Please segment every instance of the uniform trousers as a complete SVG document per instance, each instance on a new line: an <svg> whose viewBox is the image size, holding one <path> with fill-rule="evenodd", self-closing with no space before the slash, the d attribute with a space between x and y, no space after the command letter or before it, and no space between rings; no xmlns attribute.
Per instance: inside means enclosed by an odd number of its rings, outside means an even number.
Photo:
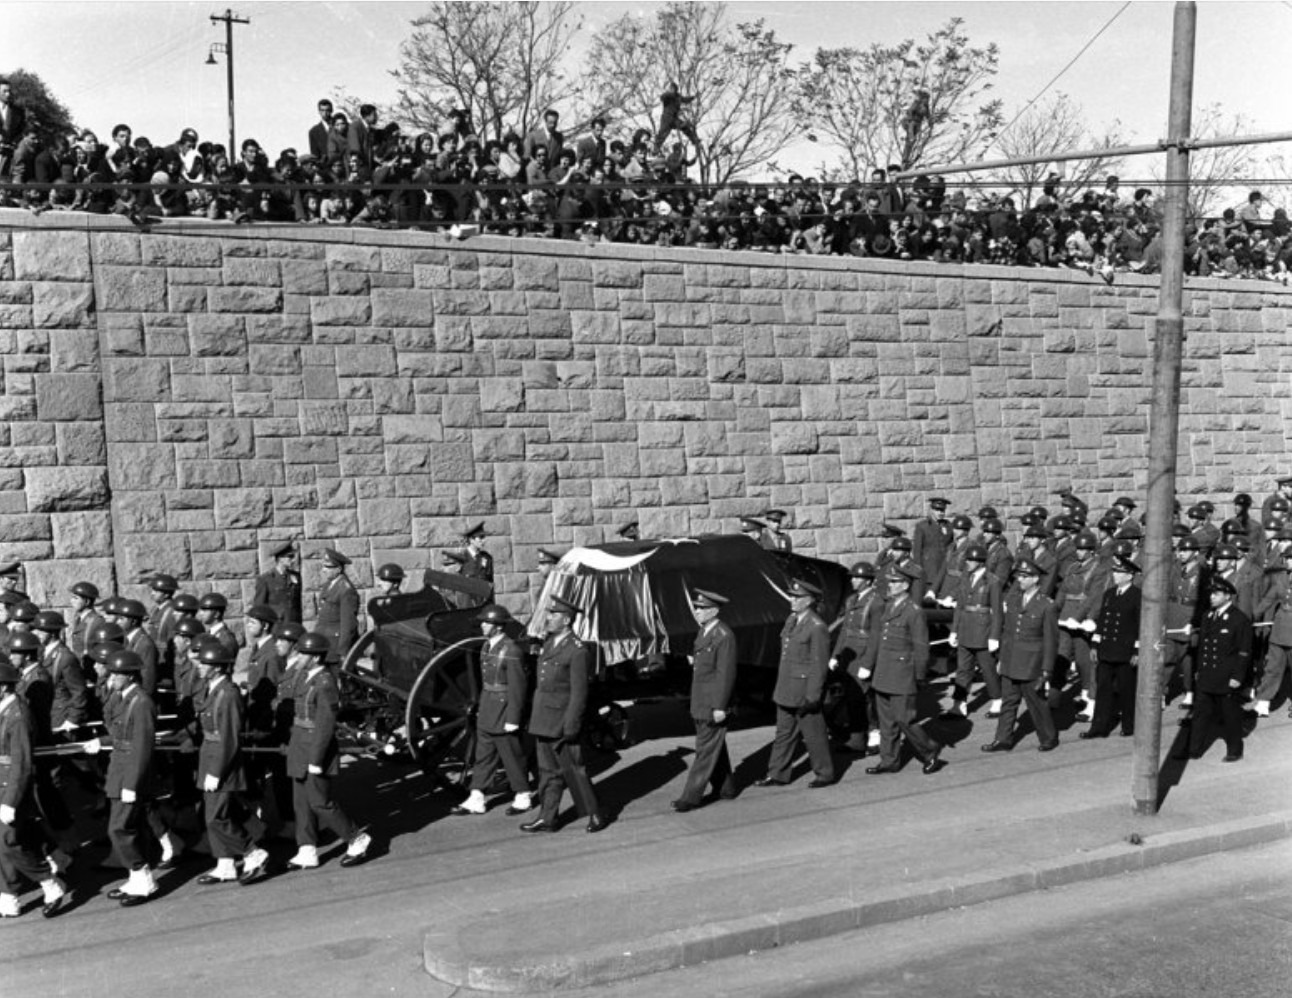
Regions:
<svg viewBox="0 0 1292 998"><path fill-rule="evenodd" d="M332 778L319 774L307 774L306 776L293 778L293 803L296 825L296 840L299 845L318 846L320 826L330 830L340 839L348 841L357 834L357 828L352 820L332 799Z"/></svg>
<svg viewBox="0 0 1292 998"><path fill-rule="evenodd" d="M1059 636L1058 651L1051 683L1053 690L1059 692L1067 683L1069 666L1075 669L1082 688L1092 701L1097 695L1097 680L1094 656L1088 637L1083 634L1076 634L1066 631L1061 631Z"/></svg>
<svg viewBox="0 0 1292 998"><path fill-rule="evenodd" d="M5 893L18 894L24 878L35 885L50 879L53 875L42 850L43 838L37 817L19 812L13 826L0 823L0 883Z"/></svg>
<svg viewBox="0 0 1292 998"><path fill-rule="evenodd" d="M841 685L847 717L848 732L865 736L873 725L873 708L869 682L861 681L849 672L842 668L833 675Z"/></svg>
<svg viewBox="0 0 1292 998"><path fill-rule="evenodd" d="M1276 699L1292 661L1292 647L1271 642L1264 661L1262 674L1255 693L1255 700L1272 701Z"/></svg>
<svg viewBox="0 0 1292 998"><path fill-rule="evenodd" d="M916 696L912 694L894 694L875 691L875 698L880 734L880 766L895 767L899 761L899 734L905 737L918 757L927 762L939 749L938 745L916 722Z"/></svg>
<svg viewBox="0 0 1292 998"><path fill-rule="evenodd" d="M264 833L264 824L251 813L243 793L239 791L205 791L204 796L204 808L207 831L213 857L219 859L240 857L249 851ZM259 828L261 835L253 834L252 828Z"/></svg>
<svg viewBox="0 0 1292 998"><path fill-rule="evenodd" d="M768 766L767 778L781 782L790 782L793 762L800 735L807 749L812 769L817 779L831 783L835 779L833 760L830 750L826 725L823 715L819 710L809 713L800 713L798 708L789 708L776 704L777 723Z"/></svg>
<svg viewBox="0 0 1292 998"><path fill-rule="evenodd" d="M600 814L598 803L592 783L586 772L582 756L582 747L577 740L536 736L539 777L539 792L541 803L540 819L549 824L555 824L564 790L569 787L577 813L584 818Z"/></svg>
<svg viewBox="0 0 1292 998"><path fill-rule="evenodd" d="M710 783L723 797L733 797L736 792L734 774L726 744L726 723L719 724L706 719L693 719L696 730L696 742L695 755L680 800L693 804L700 804Z"/></svg>
<svg viewBox="0 0 1292 998"><path fill-rule="evenodd" d="M960 645L957 649L957 669L955 679L957 698L966 700L971 685L975 666L980 668L990 699L995 700L1000 699L1002 695L995 654L984 648L970 648Z"/></svg>
<svg viewBox="0 0 1292 998"><path fill-rule="evenodd" d="M137 799L129 804L116 798L109 800L108 835L118 857L127 868L133 870L141 869L148 864L145 854L143 830L146 823L147 804Z"/></svg>
<svg viewBox="0 0 1292 998"><path fill-rule="evenodd" d="M1237 692L1224 694L1207 693L1196 691L1190 725L1189 751L1193 757L1200 757L1209 744L1214 726L1219 723L1228 754L1232 756L1243 756L1243 712Z"/></svg>
<svg viewBox="0 0 1292 998"><path fill-rule="evenodd" d="M1090 730L1093 735L1109 735L1120 718L1121 732L1128 735L1134 732L1134 714L1137 674L1136 667L1128 663L1112 662L1100 659L1097 666L1097 693L1094 714Z"/></svg>
<svg viewBox="0 0 1292 998"><path fill-rule="evenodd" d="M1046 698L1039 692L1037 680L1018 680L1002 675L1003 701L995 738L998 743L1008 744L1012 742L1014 725L1020 701L1025 701L1040 742L1047 745L1056 741L1058 736Z"/></svg>
<svg viewBox="0 0 1292 998"><path fill-rule="evenodd" d="M469 790L485 792L490 785L500 759L507 777L509 787L514 795L529 792L529 782L519 733L492 733L477 728L474 755L474 763Z"/></svg>
<svg viewBox="0 0 1292 998"><path fill-rule="evenodd" d="M1180 678L1180 687L1186 692L1192 692L1194 688L1193 680L1194 668L1194 654L1191 642L1187 640L1181 641L1170 637L1163 645L1163 691L1168 692L1172 686L1174 677L1177 671Z"/></svg>

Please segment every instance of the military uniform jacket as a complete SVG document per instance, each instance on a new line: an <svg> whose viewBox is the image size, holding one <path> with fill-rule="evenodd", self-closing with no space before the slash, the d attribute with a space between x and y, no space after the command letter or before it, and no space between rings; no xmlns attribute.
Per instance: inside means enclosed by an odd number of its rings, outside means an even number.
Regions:
<svg viewBox="0 0 1292 998"><path fill-rule="evenodd" d="M871 685L876 692L893 695L914 695L917 691L917 683L926 677L929 657L928 633L924 612L904 595L886 603L875 602L871 609L872 622L870 629L872 634L863 667L871 671Z"/></svg>
<svg viewBox="0 0 1292 998"><path fill-rule="evenodd" d="M67 722L79 725L87 719L89 705L85 678L79 658L61 641L50 643L45 649L43 662L50 675L53 688L53 696L51 708L51 729L57 729Z"/></svg>
<svg viewBox="0 0 1292 998"><path fill-rule="evenodd" d="M262 604L271 607L276 613L280 622L300 623L302 619L302 604L300 576L296 571L290 570L284 574L275 569L257 576L253 599L253 604Z"/></svg>
<svg viewBox="0 0 1292 998"><path fill-rule="evenodd" d="M157 645L142 628L137 628L126 635L125 647L140 656L143 666L140 676L140 684L150 697L155 694L159 678L159 658Z"/></svg>
<svg viewBox="0 0 1292 998"><path fill-rule="evenodd" d="M290 776L299 779L306 778L310 764L321 768L326 776L335 776L339 771L339 747L335 738L336 720L340 702L339 691L334 678L328 670L320 667L307 674L298 676L295 688L293 721L287 755L287 768Z"/></svg>
<svg viewBox="0 0 1292 998"><path fill-rule="evenodd" d="M1099 565L1094 557L1084 564L1077 560L1070 564L1059 585L1056 597L1057 613L1060 620L1074 619L1080 622L1091 617L1094 603L1100 596L1108 581L1106 569Z"/></svg>
<svg viewBox="0 0 1292 998"><path fill-rule="evenodd" d="M1229 681L1234 680L1241 684L1245 681L1250 662L1253 631L1250 618L1232 603L1222 611L1209 611L1200 624L1198 649L1195 664L1195 686L1198 691L1210 694L1223 694L1234 692Z"/></svg>
<svg viewBox="0 0 1292 998"><path fill-rule="evenodd" d="M971 649L982 649L987 647L989 639L999 639L1001 634L1002 594L1002 581L989 570L972 573L966 572L961 577L960 587L955 596L956 601L951 627L960 646Z"/></svg>
<svg viewBox="0 0 1292 998"><path fill-rule="evenodd" d="M1271 563L1268 577L1269 581L1265 594L1257 608L1257 616L1262 620L1269 620L1273 622L1268 636L1272 643L1285 647L1292 647L1292 576L1283 562L1279 560Z"/></svg>
<svg viewBox="0 0 1292 998"><path fill-rule="evenodd" d="M1071 567L1078 559L1078 554L1074 538L1066 537L1055 544L1053 551L1056 563L1056 584L1054 590L1057 594L1058 589Z"/></svg>
<svg viewBox="0 0 1292 998"><path fill-rule="evenodd" d="M477 722L479 729L490 734L504 734L504 724L521 725L523 718L527 695L527 682L522 651L516 642L502 635L494 642L487 642L481 653L481 669L482 687Z"/></svg>
<svg viewBox="0 0 1292 998"><path fill-rule="evenodd" d="M1005 598L1001 643L998 665L1001 676L1023 682L1034 681L1051 673L1058 646L1057 607L1053 600L1038 591L1024 605L1024 594L1017 588Z"/></svg>
<svg viewBox="0 0 1292 998"><path fill-rule="evenodd" d="M1052 596L1056 589L1058 578L1058 561L1054 553L1049 546L1042 544L1031 551L1032 559L1040 569L1042 573L1037 591L1042 595Z"/></svg>
<svg viewBox="0 0 1292 998"><path fill-rule="evenodd" d="M697 720L712 721L712 711L717 710L730 711L734 693L737 670L737 646L734 634L726 623L717 618L697 635L693 652L693 669L690 702L691 716Z"/></svg>
<svg viewBox="0 0 1292 998"><path fill-rule="evenodd" d="M198 761L198 785L201 790L207 776L215 776L220 782L219 791L239 791L247 789L241 750L244 709L241 695L228 677L221 676L208 685L205 700L199 716L202 732L202 738Z"/></svg>
<svg viewBox="0 0 1292 998"><path fill-rule="evenodd" d="M462 565L459 571L460 575L470 578L478 578L492 585L494 580L494 566L493 557L486 551L482 550L474 554L469 554L466 561Z"/></svg>
<svg viewBox="0 0 1292 998"><path fill-rule="evenodd" d="M38 662L24 670L14 690L19 698L25 701L29 709L29 718L32 736L37 746L49 745L52 741L52 727L51 723L54 694L53 682L49 673L43 665Z"/></svg>
<svg viewBox="0 0 1292 998"><path fill-rule="evenodd" d="M159 650L164 654L169 650L170 642L181 614L174 609L172 600L168 599L162 603L155 605L144 625L145 631L154 641Z"/></svg>
<svg viewBox="0 0 1292 998"><path fill-rule="evenodd" d="M147 792L150 782L155 740L155 709L152 699L137 683L131 685L122 696L114 697L106 719L113 749L106 776L105 791L108 797L120 799L122 789L132 790L141 797Z"/></svg>
<svg viewBox="0 0 1292 998"><path fill-rule="evenodd" d="M1254 615L1256 606L1263 594L1265 582L1264 571L1249 558L1245 557L1238 562L1231 580L1237 590L1234 603L1250 620Z"/></svg>
<svg viewBox="0 0 1292 998"><path fill-rule="evenodd" d="M274 705L283 671L283 662L276 649L276 642L268 637L252 648L246 678L247 702L247 726L249 731L265 735L274 729Z"/></svg>
<svg viewBox="0 0 1292 998"><path fill-rule="evenodd" d="M1092 640L1098 647L1098 657L1104 661L1117 664L1129 663L1137 652L1141 605L1141 589L1130 584L1121 593L1113 586L1107 587L1093 608L1096 627Z"/></svg>
<svg viewBox="0 0 1292 998"><path fill-rule="evenodd" d="M941 572L951 543L950 529L942 521L929 517L925 517L916 523L912 532L912 559L920 565L924 572L926 580L935 580Z"/></svg>
<svg viewBox="0 0 1292 998"><path fill-rule="evenodd" d="M1003 585L1007 583L1012 575L1014 560L1006 542L998 536L988 544L986 567L987 571L997 577Z"/></svg>
<svg viewBox="0 0 1292 998"><path fill-rule="evenodd" d="M960 580L966 569L964 555L973 542L967 535L963 540L953 542L946 553L941 570L932 581L932 588L938 598L954 597L958 591Z"/></svg>
<svg viewBox="0 0 1292 998"><path fill-rule="evenodd" d="M1201 580L1201 568L1196 560L1186 569L1177 562L1173 564L1169 585L1166 618L1166 627L1173 630L1182 628L1188 624L1196 624L1198 613L1198 602ZM1188 640L1181 633L1167 636L1178 641Z"/></svg>
<svg viewBox="0 0 1292 998"><path fill-rule="evenodd" d="M34 761L33 752L33 736L29 708L20 696L13 696L0 711L0 803L18 810L30 803L34 791L33 784Z"/></svg>
<svg viewBox="0 0 1292 998"><path fill-rule="evenodd" d="M781 707L798 708L808 703L820 704L828 670L829 650L829 632L824 622L812 609L801 614L791 613L782 629L780 658L778 676L773 695L774 702Z"/></svg>
<svg viewBox="0 0 1292 998"><path fill-rule="evenodd" d="M68 643L74 654L84 657L87 653L86 644L87 636L91 630L104 621L102 617L94 608L90 608L75 618L71 626Z"/></svg>
<svg viewBox="0 0 1292 998"><path fill-rule="evenodd" d="M1204 557L1210 557L1214 548L1221 538L1221 532L1213 523L1205 522L1193 531L1191 536L1197 541Z"/></svg>
<svg viewBox="0 0 1292 998"><path fill-rule="evenodd" d="M880 599L877 588L872 585L868 589L850 594L847 599L832 655L849 667L849 671L855 673L863 658L870 634L868 629L871 604Z"/></svg>
<svg viewBox="0 0 1292 998"><path fill-rule="evenodd" d="M331 641L335 655L339 659L346 655L357 636L358 595L353 585L346 576L340 575L329 583L321 593L316 630Z"/></svg>
<svg viewBox="0 0 1292 998"><path fill-rule="evenodd" d="M555 739L576 737L582 726L582 720L587 701L590 664L590 655L586 647L569 631L558 636L547 635L537 662L535 690L529 727L530 732L536 736Z"/></svg>

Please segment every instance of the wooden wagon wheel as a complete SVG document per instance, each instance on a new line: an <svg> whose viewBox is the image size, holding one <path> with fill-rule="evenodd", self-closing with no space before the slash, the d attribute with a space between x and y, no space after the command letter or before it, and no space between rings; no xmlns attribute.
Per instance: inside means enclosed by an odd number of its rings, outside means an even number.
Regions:
<svg viewBox="0 0 1292 998"><path fill-rule="evenodd" d="M409 749L415 761L429 774L442 783L453 786L465 786L475 741L475 714L480 694L479 655L485 640L482 636L462 639L436 653L420 672L408 695L406 725Z"/></svg>

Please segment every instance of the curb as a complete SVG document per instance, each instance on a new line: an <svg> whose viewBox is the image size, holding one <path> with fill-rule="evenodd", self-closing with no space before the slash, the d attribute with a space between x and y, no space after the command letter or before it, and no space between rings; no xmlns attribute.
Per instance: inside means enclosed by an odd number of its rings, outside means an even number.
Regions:
<svg viewBox="0 0 1292 998"><path fill-rule="evenodd" d="M528 993L578 989L843 933L1021 894L1150 868L1218 852L1261 845L1292 836L1292 811L1148 836L1142 846L1119 842L1079 855L879 890L859 899L838 898L734 920L714 921L642 938L628 951L621 945L606 944L525 964L473 962L463 950L459 939L466 926L427 931L423 938L423 965L428 974L451 985L485 992Z"/></svg>

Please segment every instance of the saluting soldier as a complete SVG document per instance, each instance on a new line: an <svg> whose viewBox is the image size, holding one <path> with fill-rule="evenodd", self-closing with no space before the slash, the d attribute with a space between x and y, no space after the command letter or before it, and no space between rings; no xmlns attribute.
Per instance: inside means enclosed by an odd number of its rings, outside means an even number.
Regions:
<svg viewBox="0 0 1292 998"><path fill-rule="evenodd" d="M10 662L0 661L0 917L18 917L21 913L18 897L24 880L39 884L43 892L43 915L54 918L66 908L71 898L66 886L54 872L43 853L39 810L35 797L35 734L28 706L18 692L21 676L18 668Z"/></svg>
<svg viewBox="0 0 1292 998"><path fill-rule="evenodd" d="M331 643L332 649L327 658L328 664L338 663L345 657L357 637L358 595L345 570L352 560L331 547L323 551L323 585L318 598L318 613L315 630Z"/></svg>
<svg viewBox="0 0 1292 998"><path fill-rule="evenodd" d="M769 509L760 514L767 525L764 537L766 542L764 546L771 550L783 553L792 553L793 545L789 534L783 530L783 525L788 518L788 513L780 509Z"/></svg>
<svg viewBox="0 0 1292 998"><path fill-rule="evenodd" d="M462 815L480 815L486 812L486 793L501 760L514 799L505 813L515 816L530 811L533 805L520 735L527 697L527 684L522 649L504 631L513 618L504 607L492 604L484 607L477 616L485 641L480 660L482 686L477 714L473 766L468 798L452 809L452 813Z"/></svg>
<svg viewBox="0 0 1292 998"><path fill-rule="evenodd" d="M1189 740L1189 755L1200 759L1211 740L1213 726L1219 722L1227 751L1222 761L1230 763L1239 761L1243 756L1242 712L1239 698L1250 668L1253 631L1250 619L1235 603L1236 590L1229 580L1217 577L1208 581L1211 608L1199 624L1199 640L1195 681L1195 701Z"/></svg>
<svg viewBox="0 0 1292 998"><path fill-rule="evenodd" d="M924 774L933 774L941 768L940 747L915 721L918 684L926 679L929 657L928 631L923 611L910 599L910 588L914 578L914 565L905 569L892 570L883 577L888 590L886 602L875 601L871 608L870 641L858 676L870 681L875 698L880 735L880 761L865 772L876 775L898 772L899 767L899 735L904 737L922 763Z"/></svg>
<svg viewBox="0 0 1292 998"><path fill-rule="evenodd" d="M777 722L766 776L756 782L756 786L784 786L790 782L793 761L800 736L806 746L814 775L808 788L817 789L831 785L837 780L821 705L830 656L829 629L813 608L822 593L818 587L802 579L794 579L789 588L791 611L782 630L777 682L773 693Z"/></svg>
<svg viewBox="0 0 1292 998"><path fill-rule="evenodd" d="M547 633L538 659L529 730L536 740L539 777L540 814L536 819L519 826L522 831L532 833L557 831L561 798L568 784L578 814L588 819L586 832L595 833L607 827L608 821L601 813L594 789L584 766L580 741L591 667L588 649L573 633L572 624L580 609L566 600L554 596L550 598L545 625Z"/></svg>
<svg viewBox="0 0 1292 998"><path fill-rule="evenodd" d="M945 515L950 500L940 497L932 497L927 500L928 511L925 517L916 523L912 531L912 558L921 567L925 580L934 581L940 576L952 539L952 532Z"/></svg>
<svg viewBox="0 0 1292 998"><path fill-rule="evenodd" d="M296 562L296 542L288 540L281 543L270 551L270 555L273 560L272 568L257 577L252 603L271 607L280 621L300 623L302 619L302 593L300 576Z"/></svg>
<svg viewBox="0 0 1292 998"><path fill-rule="evenodd" d="M1134 704L1142 591L1132 583L1141 570L1135 562L1121 556L1114 563L1111 570L1112 583L1092 606L1093 633L1091 639L1097 654L1096 702L1092 726L1078 736L1083 739L1108 737L1120 719L1122 736L1131 736L1134 730Z"/></svg>
<svg viewBox="0 0 1292 998"><path fill-rule="evenodd" d="M927 586L927 578L923 570L913 557L913 543L910 538L902 536L892 539L886 562L886 570L896 567L904 570L908 567L916 569L916 574L908 576L913 579L909 597L917 606L922 605Z"/></svg>
<svg viewBox="0 0 1292 998"><path fill-rule="evenodd" d="M693 668L689 710L696 729L695 755L682 794L670 804L677 812L687 812L703 805L706 790L711 783L720 800L734 799L738 792L726 743L727 724L732 716L737 668L737 649L735 636L727 624L720 619L721 608L729 602L726 597L714 592L697 589L692 596L693 613L700 626L690 659Z"/></svg>
<svg viewBox="0 0 1292 998"><path fill-rule="evenodd" d="M468 578L477 578L492 586L494 582L494 566L493 557L483 548L486 534L484 522L480 522L467 530L463 536L466 546L466 559L459 573Z"/></svg>
<svg viewBox="0 0 1292 998"><path fill-rule="evenodd" d="M301 657L301 671L293 682L293 720L287 754L287 772L293 783L293 800L298 851L289 861L290 866L299 869L316 868L319 864L317 850L321 824L347 843L341 866L352 867L365 861L371 844L371 835L359 828L333 799L332 780L339 772L339 747L336 737L336 722L340 699L336 681L325 663L334 650L333 640L320 632L306 632L296 644Z"/></svg>
<svg viewBox="0 0 1292 998"><path fill-rule="evenodd" d="M73 619L70 628L69 646L74 654L83 657L87 655L86 636L104 618L95 610L95 605L99 598L99 591L96 586L87 581L81 581L74 584L70 590L72 598Z"/></svg>
<svg viewBox="0 0 1292 998"><path fill-rule="evenodd" d="M859 675L870 638L870 614L872 603L883 599L876 586L877 570L870 562L859 562L850 569L852 591L845 602L838 624L838 633L828 667L843 684L845 706L847 711L849 736L846 747L851 751L867 755L869 748L878 746L878 727L872 723L870 683Z"/></svg>
<svg viewBox="0 0 1292 998"><path fill-rule="evenodd" d="M954 684L954 711L965 717L968 713L968 700L975 670L981 671L990 701L988 714L993 717L1000 711L1002 695L997 669L996 654L999 649L1002 620L1002 584L999 578L988 569L988 549L979 543L970 547L965 554L965 574L961 576L960 587L956 594L949 641L957 654L957 666Z"/></svg>
<svg viewBox="0 0 1292 998"><path fill-rule="evenodd" d="M1053 670L1058 644L1057 610L1054 602L1041 591L1045 570L1033 561L1021 558L1013 568L1017 585L1004 599L1002 632L999 665L1003 696L1002 708L994 739L981 749L988 753L1010 751L1015 745L1013 730L1020 700L1025 700L1039 739L1039 750L1046 753L1057 747L1059 739L1044 692L1046 680Z"/></svg>

